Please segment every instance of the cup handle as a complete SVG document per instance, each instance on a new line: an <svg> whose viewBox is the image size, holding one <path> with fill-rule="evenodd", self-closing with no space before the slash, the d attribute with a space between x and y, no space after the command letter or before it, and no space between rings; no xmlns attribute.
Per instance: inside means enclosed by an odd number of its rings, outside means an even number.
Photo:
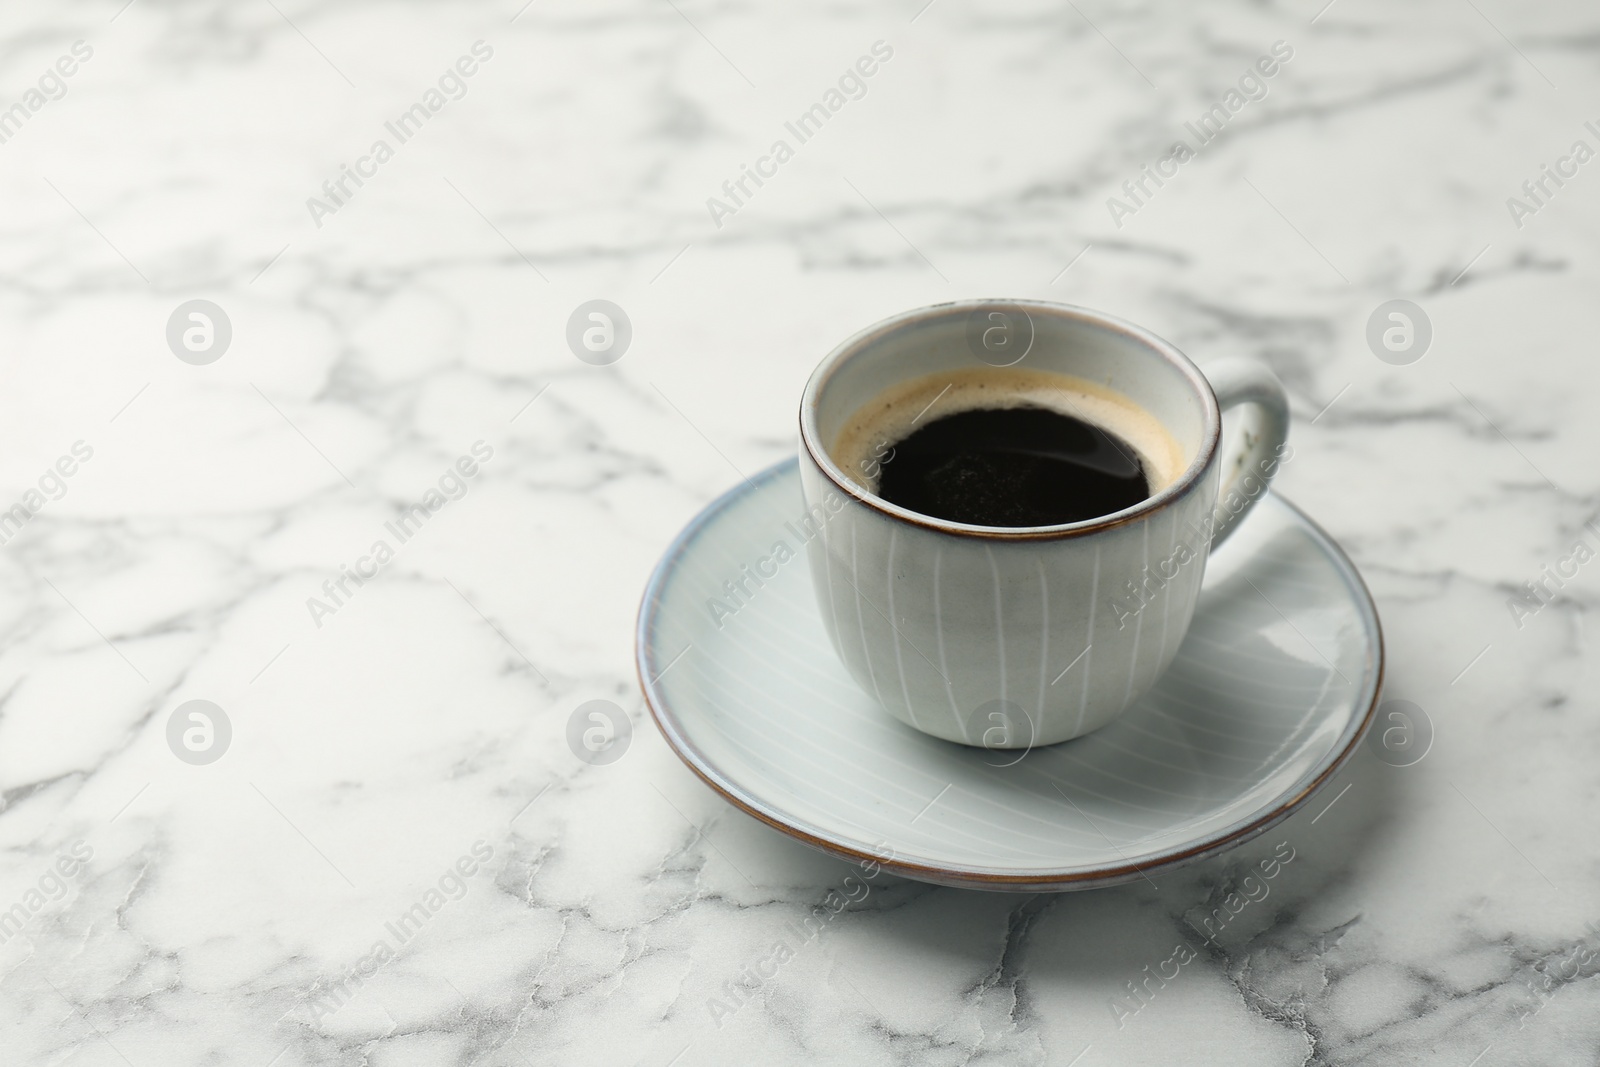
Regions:
<svg viewBox="0 0 1600 1067"><path fill-rule="evenodd" d="M1249 359L1229 358L1204 368L1223 413L1239 405L1249 405L1237 453L1222 458L1222 479L1215 511L1211 549L1222 543L1265 492L1281 463L1293 455L1287 446L1289 422L1289 398L1277 377L1265 366Z"/></svg>

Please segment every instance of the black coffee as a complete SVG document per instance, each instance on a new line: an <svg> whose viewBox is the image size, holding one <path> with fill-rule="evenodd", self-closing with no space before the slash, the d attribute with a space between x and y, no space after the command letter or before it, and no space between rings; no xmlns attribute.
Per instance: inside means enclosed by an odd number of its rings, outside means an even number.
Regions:
<svg viewBox="0 0 1600 1067"><path fill-rule="evenodd" d="M924 515L969 524L999 527L1024 527L1070 523L1110 514L1145 500L1152 494L1141 461L1132 447L1101 427L1065 414L1038 407L968 410L934 419L895 444L881 468L877 493L888 501Z"/></svg>

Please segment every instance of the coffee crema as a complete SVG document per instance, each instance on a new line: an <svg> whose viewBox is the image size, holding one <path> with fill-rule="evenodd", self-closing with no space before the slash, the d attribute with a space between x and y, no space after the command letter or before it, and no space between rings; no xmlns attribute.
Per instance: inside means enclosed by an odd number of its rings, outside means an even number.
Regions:
<svg viewBox="0 0 1600 1067"><path fill-rule="evenodd" d="M927 516L971 525L1010 528L1060 525L1101 517L1135 505L1174 483L1183 468L1182 449L1157 419L1123 395L1077 378L1038 370L1011 368L975 368L924 376L893 386L858 409L838 434L830 455L856 483L892 503Z"/></svg>

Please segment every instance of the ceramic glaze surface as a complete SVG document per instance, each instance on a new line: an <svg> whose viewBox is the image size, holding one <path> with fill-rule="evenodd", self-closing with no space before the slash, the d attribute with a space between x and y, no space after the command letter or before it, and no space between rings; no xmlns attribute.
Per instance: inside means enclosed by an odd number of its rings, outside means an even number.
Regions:
<svg viewBox="0 0 1600 1067"><path fill-rule="evenodd" d="M1245 520L1291 449L1287 444L1288 401L1281 385L1261 363L1235 359L1218 364L1210 381L1180 352L1148 331L1088 309L1037 301L995 304L976 300L912 310L867 328L840 344L819 366L800 401L800 470L812 573L829 638L851 675L895 718L937 738L994 749L1020 749L1077 738L1112 721L1168 667L1192 615L1208 554ZM1057 527L995 528L935 519L885 501L835 452L834 428L854 420L862 400L851 382L894 374L918 381L933 380L921 417L938 418L940 398L955 385L954 369L967 376L997 357L1018 368L1075 377L1133 407L1139 418L1163 420L1150 431L1167 439L1169 474L1143 501L1116 512ZM1233 418L1238 446L1221 451L1219 407ZM996 331L1010 340L993 353L981 341ZM1219 502L1219 474L1225 470L1231 482ZM893 463L892 438L880 454Z"/></svg>
<svg viewBox="0 0 1600 1067"><path fill-rule="evenodd" d="M899 720L946 740L1012 749L1078 737L1112 720L1169 665L1191 616L1204 570L1218 472L1208 469L1191 492L1149 515L1083 538L1046 542L992 542L956 537L893 519L841 492L804 455L799 461L818 535L807 542L815 593L831 645L863 689ZM1165 563L1171 579L1150 577Z"/></svg>
<svg viewBox="0 0 1600 1067"><path fill-rule="evenodd" d="M776 519L803 511L796 466L789 462L762 474L698 519L658 573L642 622L641 674L654 678L655 711L685 759L717 787L758 815L846 855L879 856L890 869L948 884L1024 889L1076 888L1132 880L1240 840L1297 807L1353 749L1372 711L1381 669L1380 637L1371 601L1343 555L1289 505L1269 494L1214 557L1191 629L1162 678L1120 718L1086 737L1029 751L994 751L937 740L889 719L848 675L827 641L822 612L800 567L779 568L734 618L713 620L703 607L729 573L788 533ZM689 646L698 652L670 672L661 670Z"/></svg>

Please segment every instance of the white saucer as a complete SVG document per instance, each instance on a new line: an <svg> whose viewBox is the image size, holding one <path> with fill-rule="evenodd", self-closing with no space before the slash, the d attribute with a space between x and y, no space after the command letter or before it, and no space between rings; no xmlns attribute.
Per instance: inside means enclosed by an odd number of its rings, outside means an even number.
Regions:
<svg viewBox="0 0 1600 1067"><path fill-rule="evenodd" d="M743 811L815 847L849 860L876 860L893 873L936 883L999 890L1057 891L1115 884L1212 855L1257 836L1309 800L1349 758L1373 718L1383 671L1382 638L1375 607L1355 568L1330 537L1284 499L1269 494L1209 563L1195 620L1174 664L1153 690L1112 724L1083 738L1022 753L971 748L925 736L890 717L847 675L822 628L797 520L803 512L796 462L775 465L710 504L672 543L647 586L638 624L637 661L647 701L667 742L696 774ZM764 559L765 584L743 583L753 596L732 598L727 587ZM788 544L794 558L773 551L778 540Z"/></svg>

